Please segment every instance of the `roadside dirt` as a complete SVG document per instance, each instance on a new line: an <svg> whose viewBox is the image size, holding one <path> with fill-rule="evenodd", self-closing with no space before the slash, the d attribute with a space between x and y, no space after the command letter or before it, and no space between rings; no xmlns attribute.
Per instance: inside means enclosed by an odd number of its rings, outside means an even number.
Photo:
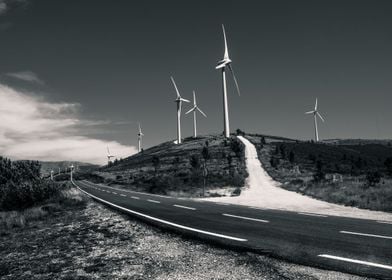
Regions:
<svg viewBox="0 0 392 280"><path fill-rule="evenodd" d="M182 238L178 235L162 231L89 200L86 205L58 211L44 217L44 220L31 222L24 227L1 231L0 240L0 278L5 280L18 279L190 279L309 279L341 279L362 280L367 279L355 276L296 265L251 253L240 253L211 246L201 242Z"/></svg>
<svg viewBox="0 0 392 280"><path fill-rule="evenodd" d="M228 197L206 198L206 200L230 203L257 207L264 208L303 212L307 212L320 214L377 220L392 221L392 214L384 212L367 210L339 205L319 200L291 191L286 190L280 187L280 183L273 180L264 169L258 157L255 146L248 140L241 136L237 137L244 143L245 147L246 165L249 176L246 180L244 189L238 197Z"/></svg>

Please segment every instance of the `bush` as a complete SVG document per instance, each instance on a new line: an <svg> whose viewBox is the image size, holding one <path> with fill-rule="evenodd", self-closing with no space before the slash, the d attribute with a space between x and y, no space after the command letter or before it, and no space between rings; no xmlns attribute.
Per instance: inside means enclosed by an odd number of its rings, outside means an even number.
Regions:
<svg viewBox="0 0 392 280"><path fill-rule="evenodd" d="M374 186L379 183L380 183L381 179L381 175L380 172L376 171L371 171L367 173L366 177L366 181L368 186Z"/></svg>
<svg viewBox="0 0 392 280"><path fill-rule="evenodd" d="M55 195L59 191L55 183L40 178L40 169L41 167L39 163L35 161L20 161L12 162L8 159L0 157L0 210L18 210L33 206Z"/></svg>

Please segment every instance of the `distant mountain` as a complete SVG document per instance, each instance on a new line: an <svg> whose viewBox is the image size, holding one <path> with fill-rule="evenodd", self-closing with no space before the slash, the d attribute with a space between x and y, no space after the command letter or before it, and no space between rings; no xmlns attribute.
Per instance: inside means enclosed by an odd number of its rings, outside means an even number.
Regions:
<svg viewBox="0 0 392 280"><path fill-rule="evenodd" d="M41 167L41 174L44 176L49 176L52 169L56 175L59 171L60 168L61 172L62 172L69 168L72 164L75 166L76 171L82 171L86 172L95 170L95 169L99 168L99 166L93 164L80 162L62 161L52 161L54 162L48 161L40 161Z"/></svg>
<svg viewBox="0 0 392 280"><path fill-rule="evenodd" d="M392 144L392 140L390 139L328 139L320 141L327 144L346 145L358 145L377 144L391 146Z"/></svg>

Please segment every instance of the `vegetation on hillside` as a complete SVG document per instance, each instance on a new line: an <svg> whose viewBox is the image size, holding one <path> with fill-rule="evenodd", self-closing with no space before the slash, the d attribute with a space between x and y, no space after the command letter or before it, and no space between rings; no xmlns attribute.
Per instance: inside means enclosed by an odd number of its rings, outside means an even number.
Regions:
<svg viewBox="0 0 392 280"><path fill-rule="evenodd" d="M40 175L40 163L36 161L12 161L6 158L0 157L0 211L17 210L28 208L46 200L51 197L55 196L59 191L59 187L52 182L42 179Z"/></svg>
<svg viewBox="0 0 392 280"><path fill-rule="evenodd" d="M392 211L392 149L388 142L381 143L363 142L367 144L357 144L343 145L284 140L278 141L263 136L247 136L256 146L263 165L267 172L276 180L282 183L282 187L290 190L299 192L325 201L375 210Z"/></svg>
<svg viewBox="0 0 392 280"><path fill-rule="evenodd" d="M243 186L247 175L244 154L244 145L235 137L226 139L222 136L205 136L196 138L186 138L181 145L177 145L171 142L167 142L143 151L126 159L119 160L110 165L100 169L95 175L99 175L103 177L105 183L122 185L124 187L155 193L177 195L190 195L194 196L213 195L219 195L212 189L223 189L226 187L231 187L238 190L233 194L237 196L240 192L239 188Z"/></svg>

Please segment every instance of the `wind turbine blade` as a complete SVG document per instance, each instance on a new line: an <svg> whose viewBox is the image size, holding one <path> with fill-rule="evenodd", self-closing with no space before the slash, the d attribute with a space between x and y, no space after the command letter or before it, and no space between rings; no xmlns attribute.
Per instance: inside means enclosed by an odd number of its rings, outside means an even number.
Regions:
<svg viewBox="0 0 392 280"><path fill-rule="evenodd" d="M195 108L205 117L207 117L207 115L198 107Z"/></svg>
<svg viewBox="0 0 392 280"><path fill-rule="evenodd" d="M324 123L325 121L324 119L319 112L317 112L317 114Z"/></svg>
<svg viewBox="0 0 392 280"><path fill-rule="evenodd" d="M142 132L141 131L141 127L140 123L138 123L139 131L140 135Z"/></svg>
<svg viewBox="0 0 392 280"><path fill-rule="evenodd" d="M192 112L197 108L195 107L193 107L193 108L186 112L185 114L188 114Z"/></svg>
<svg viewBox="0 0 392 280"><path fill-rule="evenodd" d="M314 111L317 111L318 104L318 100L316 97L315 107Z"/></svg>
<svg viewBox="0 0 392 280"><path fill-rule="evenodd" d="M231 64L228 64L228 66L232 74L234 82L235 82L236 88L239 96L241 96L239 86L235 75Z"/></svg>
<svg viewBox="0 0 392 280"><path fill-rule="evenodd" d="M305 114L312 114L316 111L307 111L309 112L305 112Z"/></svg>
<svg viewBox="0 0 392 280"><path fill-rule="evenodd" d="M182 98L179 99L184 102L190 103L190 101L186 99Z"/></svg>
<svg viewBox="0 0 392 280"><path fill-rule="evenodd" d="M196 104L196 97L194 89L193 92L193 96L194 106L198 106Z"/></svg>
<svg viewBox="0 0 392 280"><path fill-rule="evenodd" d="M224 26L222 23L222 27L224 39L225 48L224 59L228 59L229 58L228 49L226 35Z"/></svg>
<svg viewBox="0 0 392 280"><path fill-rule="evenodd" d="M171 77L171 79L176 91L177 97L178 99L180 96L180 95L177 87L173 77Z"/></svg>
<svg viewBox="0 0 392 280"><path fill-rule="evenodd" d="M107 145L107 150L109 156L110 154L109 147Z"/></svg>

